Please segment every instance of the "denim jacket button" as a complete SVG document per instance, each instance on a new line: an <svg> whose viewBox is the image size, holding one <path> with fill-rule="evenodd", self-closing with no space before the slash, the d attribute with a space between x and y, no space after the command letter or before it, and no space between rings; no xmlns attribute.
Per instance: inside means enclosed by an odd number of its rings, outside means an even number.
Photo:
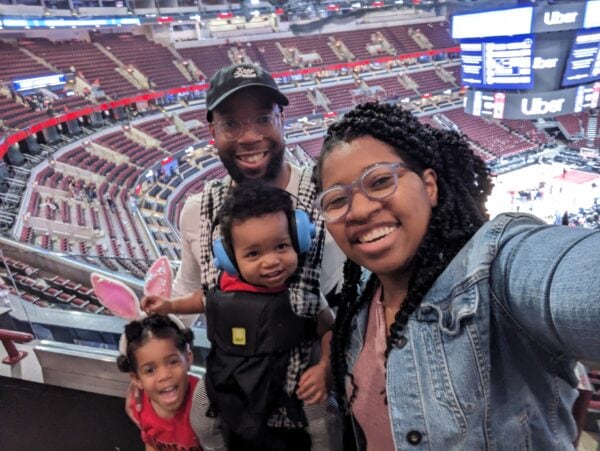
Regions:
<svg viewBox="0 0 600 451"><path fill-rule="evenodd" d="M416 445L420 443L422 439L422 435L419 431L413 430L409 432L408 433L406 437L407 441L412 445Z"/></svg>
<svg viewBox="0 0 600 451"><path fill-rule="evenodd" d="M398 349L402 349L406 344L407 343L407 339L405 336L401 336L396 339L396 346Z"/></svg>

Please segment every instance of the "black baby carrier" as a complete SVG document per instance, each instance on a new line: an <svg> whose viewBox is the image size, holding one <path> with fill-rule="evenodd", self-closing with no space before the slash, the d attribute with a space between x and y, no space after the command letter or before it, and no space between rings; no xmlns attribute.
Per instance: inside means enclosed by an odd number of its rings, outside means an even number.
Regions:
<svg viewBox="0 0 600 451"><path fill-rule="evenodd" d="M264 293L233 291L224 292L214 287L206 295L207 331L211 349L206 361L206 388L211 406L210 410L218 415L230 431L251 443L260 444L260 439L264 434L268 419L278 407L285 407L289 418L305 421L300 401L295 396L290 396L285 392L286 372L290 349L315 336L315 320L298 316L292 311L287 290L279 293Z"/></svg>

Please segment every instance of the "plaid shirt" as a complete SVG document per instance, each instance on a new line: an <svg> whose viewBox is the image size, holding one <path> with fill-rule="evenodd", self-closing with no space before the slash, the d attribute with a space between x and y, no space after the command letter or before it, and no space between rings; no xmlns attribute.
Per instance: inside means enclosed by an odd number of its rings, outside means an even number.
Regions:
<svg viewBox="0 0 600 451"><path fill-rule="evenodd" d="M187 199L181 214L181 228L183 247L182 265L176 278L174 290L176 295L187 294L200 288L205 292L212 287L217 286L219 270L213 265L212 242L220 237L220 228L214 226L216 216L228 193L232 180L227 177L221 180L214 180L207 183L202 192ZM298 268L288 283L291 307L298 315L316 319L319 308L320 291L319 286L321 267L325 237L324 223L318 212L313 206L316 195L316 188L312 180L312 168L300 168L297 207L308 211L316 228L316 236L311 250L300 256ZM316 335L314 340L306 342L292 349L288 365L286 390L290 395L294 393L300 377L308 367L312 346L317 339ZM283 408L269 419L269 426L293 428L300 426L291 422Z"/></svg>

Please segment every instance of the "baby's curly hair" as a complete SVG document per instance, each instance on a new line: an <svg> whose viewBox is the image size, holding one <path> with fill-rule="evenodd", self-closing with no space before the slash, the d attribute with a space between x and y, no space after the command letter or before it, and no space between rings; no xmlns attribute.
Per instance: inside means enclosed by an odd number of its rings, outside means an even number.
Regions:
<svg viewBox="0 0 600 451"><path fill-rule="evenodd" d="M117 359L117 365L120 371L125 372L133 372L137 373L138 367L136 357L137 350L153 338L164 339L173 339L176 348L182 353L186 353L193 343L194 335L192 330L188 328L181 329L176 323L167 316L153 314L143 319L133 321L126 325L124 334L127 342L127 350L125 355L120 355Z"/></svg>
<svg viewBox="0 0 600 451"><path fill-rule="evenodd" d="M224 244L233 250L232 237L232 225L235 220L244 221L253 218L257 218L269 214L280 212L284 212L289 222L294 216L294 211L293 202L290 194L286 191L260 181L247 181L235 186L227 197L217 215L217 220L220 226Z"/></svg>
<svg viewBox="0 0 600 451"><path fill-rule="evenodd" d="M391 146L410 169L420 175L430 167L437 174L438 204L433 210L426 234L413 260L413 270L406 298L391 327L387 343L386 360L392 348L402 340L403 331L410 314L414 312L434 282L460 250L488 218L485 202L493 187L489 171L483 161L473 153L464 139L455 132L436 129L420 123L411 113L400 106L370 102L357 106L340 120L329 127L315 170L314 176L318 187L322 191L321 177L323 165L329 154L343 143L349 143L360 137L370 136ZM353 262L347 260L344 269L344 284L332 339L331 358L336 392L346 408L354 399L356 386L348 402L345 395L345 376L349 375L345 355L351 333L352 320L364 304L371 300L379 283L375 275L371 275L362 294L358 296L358 287L362 270Z"/></svg>

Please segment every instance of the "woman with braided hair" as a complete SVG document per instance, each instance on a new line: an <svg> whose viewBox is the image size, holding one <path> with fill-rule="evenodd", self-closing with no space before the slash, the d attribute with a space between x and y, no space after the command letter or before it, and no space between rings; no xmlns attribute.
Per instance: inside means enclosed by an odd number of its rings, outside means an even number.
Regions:
<svg viewBox="0 0 600 451"><path fill-rule="evenodd" d="M547 225L529 214L505 213L490 221L484 204L493 186L487 168L459 135L420 124L410 113L397 106L369 103L357 107L329 128L314 175L321 192L316 202L335 241L347 256L344 284L332 341L332 366L337 394L352 418L359 447L369 450L416 449L447 450L506 449L570 449L577 430L570 410L576 397L575 359L600 360L600 276L600 231ZM362 285L362 268L367 268L368 280Z"/></svg>

